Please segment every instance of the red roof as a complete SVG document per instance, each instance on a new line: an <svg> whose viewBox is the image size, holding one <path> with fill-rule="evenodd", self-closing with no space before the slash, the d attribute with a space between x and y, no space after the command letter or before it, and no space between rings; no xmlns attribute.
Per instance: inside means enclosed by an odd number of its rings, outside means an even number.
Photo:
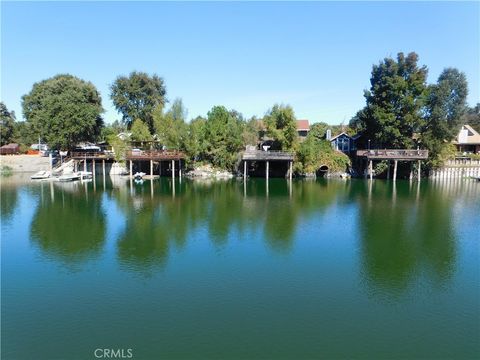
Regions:
<svg viewBox="0 0 480 360"><path fill-rule="evenodd" d="M297 130L305 130L309 131L310 130L309 121L307 120L297 120Z"/></svg>

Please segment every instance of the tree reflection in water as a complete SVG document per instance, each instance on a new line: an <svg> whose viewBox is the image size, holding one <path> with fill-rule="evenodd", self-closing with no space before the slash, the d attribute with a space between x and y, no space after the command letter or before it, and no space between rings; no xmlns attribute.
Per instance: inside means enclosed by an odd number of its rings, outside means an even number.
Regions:
<svg viewBox="0 0 480 360"><path fill-rule="evenodd" d="M455 259L455 235L452 218L452 204L449 198L440 193L427 184L423 186L416 183L400 182L396 183L378 181L373 184L370 190L367 185L362 187L364 191L362 196L355 196L359 204L359 229L361 236L361 245L363 256L363 275L373 287L374 291L380 291L389 294L398 295L405 291L414 279L426 274L429 281L444 283L451 277Z"/></svg>
<svg viewBox="0 0 480 360"><path fill-rule="evenodd" d="M103 247L106 230L105 215L101 206L101 194L87 189L93 184L77 184L73 183L65 184L50 184L44 190L49 196L40 196L40 201L32 221L30 230L32 241L49 257L67 264L77 264L90 259L98 255Z"/></svg>

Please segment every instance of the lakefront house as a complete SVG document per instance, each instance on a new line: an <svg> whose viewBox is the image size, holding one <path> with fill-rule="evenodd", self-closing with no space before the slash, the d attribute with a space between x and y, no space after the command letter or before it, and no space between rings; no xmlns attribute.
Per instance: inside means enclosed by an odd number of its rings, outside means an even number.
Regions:
<svg viewBox="0 0 480 360"><path fill-rule="evenodd" d="M474 129L469 125L463 125L460 130L456 138L453 142L457 148L457 151L465 155L468 154L480 154L480 134Z"/></svg>

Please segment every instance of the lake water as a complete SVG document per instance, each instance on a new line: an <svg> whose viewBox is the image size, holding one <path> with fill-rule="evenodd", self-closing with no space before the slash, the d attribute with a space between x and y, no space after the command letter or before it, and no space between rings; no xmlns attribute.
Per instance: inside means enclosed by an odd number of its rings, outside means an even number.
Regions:
<svg viewBox="0 0 480 360"><path fill-rule="evenodd" d="M37 183L14 178L2 178L1 199L1 321L2 359L95 359L95 349L122 349L131 349L134 359L321 358L475 358L480 352L480 184L470 180L447 183L423 181L419 187L417 183L355 180L342 181L326 180L288 182L281 179L257 179L210 183L163 179L130 186L129 180L97 178L97 183Z"/></svg>

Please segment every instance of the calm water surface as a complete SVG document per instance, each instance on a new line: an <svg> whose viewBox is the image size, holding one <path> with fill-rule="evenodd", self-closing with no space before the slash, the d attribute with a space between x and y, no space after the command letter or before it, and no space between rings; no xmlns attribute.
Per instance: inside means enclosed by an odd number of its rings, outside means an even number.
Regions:
<svg viewBox="0 0 480 360"><path fill-rule="evenodd" d="M2 359L94 359L95 348L132 349L136 359L208 358L249 358L474 358L480 354L480 183L469 181L454 183L424 182L420 185L399 181L396 186L383 181L294 181L291 186L283 179L261 180L238 181L207 183L164 179L137 185L121 179L100 179L95 183L35 183L15 178L3 178L1 190L1 321Z"/></svg>

